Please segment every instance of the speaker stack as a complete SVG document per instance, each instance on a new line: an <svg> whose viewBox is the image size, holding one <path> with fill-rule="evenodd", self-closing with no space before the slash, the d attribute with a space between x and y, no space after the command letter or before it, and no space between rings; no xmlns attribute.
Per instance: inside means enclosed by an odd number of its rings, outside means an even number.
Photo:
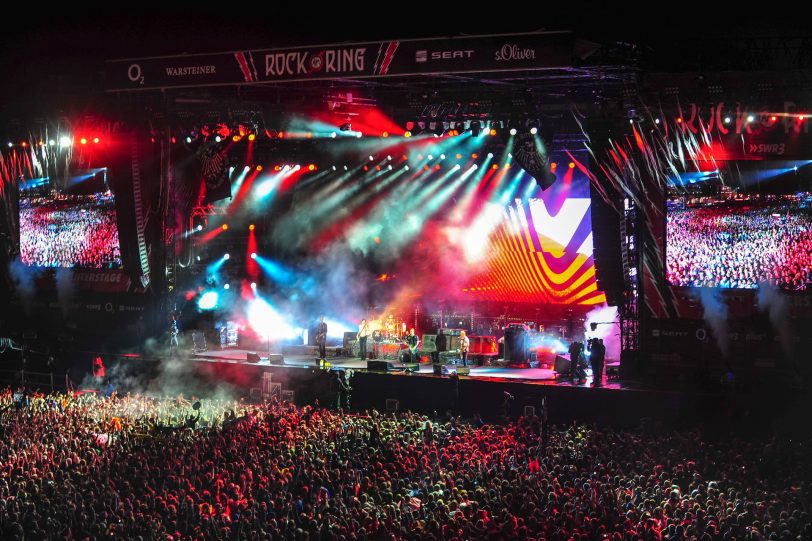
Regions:
<svg viewBox="0 0 812 541"><path fill-rule="evenodd" d="M528 343L528 330L527 326L518 324L512 324L505 329L505 359L510 367L517 368L530 368L530 359Z"/></svg>

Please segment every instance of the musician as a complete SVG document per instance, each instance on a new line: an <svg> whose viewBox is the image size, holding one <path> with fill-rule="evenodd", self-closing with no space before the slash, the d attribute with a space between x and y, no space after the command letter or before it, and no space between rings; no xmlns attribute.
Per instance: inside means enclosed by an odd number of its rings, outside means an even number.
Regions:
<svg viewBox="0 0 812 541"><path fill-rule="evenodd" d="M417 362L417 350L419 342L419 339L415 332L414 328L410 328L408 334L405 339L405 341L409 348L409 352L410 362L414 363Z"/></svg>
<svg viewBox="0 0 812 541"><path fill-rule="evenodd" d="M384 328L386 335L386 339L392 340L396 338L396 332L397 328L395 319L393 314L390 313L386 319L384 323Z"/></svg>
<svg viewBox="0 0 812 541"><path fill-rule="evenodd" d="M317 327L316 334L316 344L319 349L319 359L324 360L326 357L326 347L327 329L327 325L324 320L323 314L320 318L320 322Z"/></svg>
<svg viewBox="0 0 812 541"><path fill-rule="evenodd" d="M470 340L467 336L466 331L462 330L460 333L460 350L462 358L462 365L466 368L468 365L468 353L470 345Z"/></svg>
<svg viewBox="0 0 812 541"><path fill-rule="evenodd" d="M368 338L370 334L370 329L366 319L362 319L359 325L358 333L359 349L359 355L361 359L367 359L367 344Z"/></svg>
<svg viewBox="0 0 812 541"><path fill-rule="evenodd" d="M170 347L170 355L176 355L179 344L178 336L179 334L179 328L177 314L173 313L171 317L170 328L169 327L170 341L169 345Z"/></svg>

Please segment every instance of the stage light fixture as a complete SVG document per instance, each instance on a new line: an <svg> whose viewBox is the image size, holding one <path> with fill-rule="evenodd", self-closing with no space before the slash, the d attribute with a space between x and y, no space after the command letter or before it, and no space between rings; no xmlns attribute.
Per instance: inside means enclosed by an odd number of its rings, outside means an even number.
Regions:
<svg viewBox="0 0 812 541"><path fill-rule="evenodd" d="M370 155L369 157L369 161L374 161L374 157Z"/></svg>
<svg viewBox="0 0 812 541"><path fill-rule="evenodd" d="M251 143L252 142L254 141L256 137L255 134L252 133L248 135L248 139Z"/></svg>
<svg viewBox="0 0 812 541"><path fill-rule="evenodd" d="M337 168L334 164L332 167L333 172L334 171L338 170L337 169Z"/></svg>
<svg viewBox="0 0 812 541"><path fill-rule="evenodd" d="M257 165L256 168L257 171L260 172L263 170L263 166L261 165Z"/></svg>
<svg viewBox="0 0 812 541"><path fill-rule="evenodd" d="M224 261L225 260L229 260L230 259L230 255L229 253L225 253L223 256Z"/></svg>
<svg viewBox="0 0 812 541"><path fill-rule="evenodd" d="M250 224L249 226L249 230L252 231L256 230L255 229L255 224Z"/></svg>
<svg viewBox="0 0 812 541"><path fill-rule="evenodd" d="M748 124L750 122L753 122L755 120L755 116L751 114L752 115L748 115L746 120L747 120Z"/></svg>
<svg viewBox="0 0 812 541"><path fill-rule="evenodd" d="M24 148L28 146L28 143L26 141L22 141L21 144L22 147Z"/></svg>
<svg viewBox="0 0 812 541"><path fill-rule="evenodd" d="M256 290L257 286L256 282L251 282L250 286L252 290Z"/></svg>
<svg viewBox="0 0 812 541"><path fill-rule="evenodd" d="M530 132L530 133L534 135L537 134L538 130L538 128L534 126L535 127L531 127Z"/></svg>
<svg viewBox="0 0 812 541"><path fill-rule="evenodd" d="M198 230L196 231L202 231L203 227L202 225L198 225L196 229Z"/></svg>
<svg viewBox="0 0 812 541"><path fill-rule="evenodd" d="M48 141L50 146L54 146L56 145L56 141L52 139ZM23 146L25 146L24 144Z"/></svg>
<svg viewBox="0 0 812 541"><path fill-rule="evenodd" d="M228 224L224 224L221 226L224 231L228 230Z"/></svg>
<svg viewBox="0 0 812 541"><path fill-rule="evenodd" d="M335 138L337 137L337 133L335 132L331 132L330 136L331 138Z"/></svg>
<svg viewBox="0 0 812 541"><path fill-rule="evenodd" d="M772 115L770 118L771 122L773 122L777 121L777 117L776 115Z"/></svg>
<svg viewBox="0 0 812 541"><path fill-rule="evenodd" d="M440 156L440 160L444 160L446 159L446 155L445 154L441 154Z"/></svg>
<svg viewBox="0 0 812 541"><path fill-rule="evenodd" d="M13 147L13 143L12 142L8 142L7 145L10 149L11 148Z"/></svg>
<svg viewBox="0 0 812 541"><path fill-rule="evenodd" d="M255 260L257 258L257 254L254 252L252 252L251 255L251 259Z"/></svg>
<svg viewBox="0 0 812 541"><path fill-rule="evenodd" d="M389 136L389 132L385 131L382 133L382 137L384 138L388 138Z"/></svg>
<svg viewBox="0 0 812 541"><path fill-rule="evenodd" d="M239 142L241 138L239 135L235 135L232 137L232 141L235 142Z"/></svg>
<svg viewBox="0 0 812 541"><path fill-rule="evenodd" d="M516 135L517 133L517 129L515 128L511 128L509 131L510 135Z"/></svg>
<svg viewBox="0 0 812 541"><path fill-rule="evenodd" d="M660 124L660 120L659 118L655 118L654 122L656 122L654 123L658 125Z"/></svg>
<svg viewBox="0 0 812 541"><path fill-rule="evenodd" d="M229 290L230 288L230 284L226 283L225 285L224 283L224 288L225 290Z"/></svg>
<svg viewBox="0 0 812 541"><path fill-rule="evenodd" d="M574 162L569 162L569 167L570 169L574 169L576 165Z"/></svg>
<svg viewBox="0 0 812 541"><path fill-rule="evenodd" d="M87 140L86 138L82 137L80 140L80 144L82 145L86 145L88 141Z"/></svg>
<svg viewBox="0 0 812 541"><path fill-rule="evenodd" d="M488 158L490 159L494 157L494 154L491 152L490 151L487 155Z"/></svg>
<svg viewBox="0 0 812 541"><path fill-rule="evenodd" d="M730 124L732 120L730 116L725 116L724 119L724 123L726 124Z"/></svg>
<svg viewBox="0 0 812 541"><path fill-rule="evenodd" d="M219 143L222 140L220 135L216 135L215 138L215 142Z"/></svg>
<svg viewBox="0 0 812 541"><path fill-rule="evenodd" d="M308 169L310 171L314 171L316 168L317 167L313 164L309 164Z"/></svg>
<svg viewBox="0 0 812 541"><path fill-rule="evenodd" d="M407 138L411 137L412 135L411 131L408 130L404 132L404 137Z"/></svg>
<svg viewBox="0 0 812 541"><path fill-rule="evenodd" d="M193 141L192 140L191 136L187 136L186 139L185 138L187 144L189 144Z"/></svg>

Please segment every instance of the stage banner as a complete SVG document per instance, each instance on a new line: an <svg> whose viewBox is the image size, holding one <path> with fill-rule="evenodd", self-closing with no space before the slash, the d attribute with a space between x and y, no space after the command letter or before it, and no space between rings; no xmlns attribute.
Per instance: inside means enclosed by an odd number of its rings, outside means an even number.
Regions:
<svg viewBox="0 0 812 541"><path fill-rule="evenodd" d="M539 32L533 33L367 42L275 49L244 50L221 53L113 60L107 61L108 91L128 91L184 87L260 84L338 78L347 79L442 74L524 71L572 67L576 41L570 32Z"/></svg>

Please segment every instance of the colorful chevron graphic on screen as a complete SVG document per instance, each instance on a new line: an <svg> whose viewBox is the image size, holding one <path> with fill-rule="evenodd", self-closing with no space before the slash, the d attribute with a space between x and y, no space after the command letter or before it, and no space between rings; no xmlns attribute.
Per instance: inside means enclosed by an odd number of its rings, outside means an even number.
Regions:
<svg viewBox="0 0 812 541"><path fill-rule="evenodd" d="M503 219L490 233L487 254L483 262L484 269L463 292L473 299L558 304L596 305L606 302L605 294L598 290L594 267L590 207L590 198L566 198L555 212L551 212L543 199L517 200L505 210Z"/></svg>

